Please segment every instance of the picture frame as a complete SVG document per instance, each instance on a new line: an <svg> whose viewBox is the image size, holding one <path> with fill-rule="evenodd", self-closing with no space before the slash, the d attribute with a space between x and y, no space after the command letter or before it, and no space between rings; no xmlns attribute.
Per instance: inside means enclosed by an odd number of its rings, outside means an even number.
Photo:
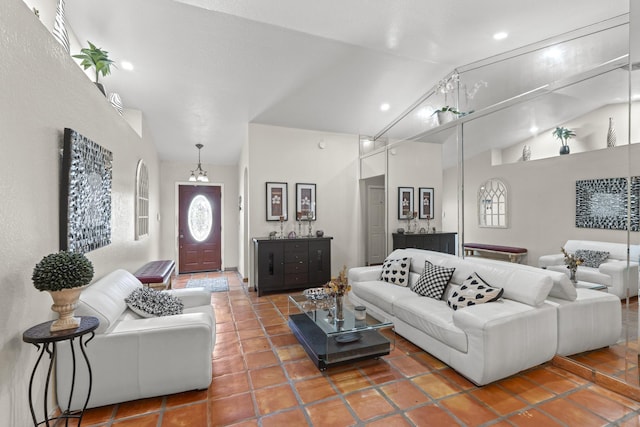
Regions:
<svg viewBox="0 0 640 427"><path fill-rule="evenodd" d="M419 187L419 219L428 219L430 220L434 219L434 188L428 187Z"/></svg>
<svg viewBox="0 0 640 427"><path fill-rule="evenodd" d="M266 221L281 221L288 221L288 184L283 182L266 182Z"/></svg>
<svg viewBox="0 0 640 427"><path fill-rule="evenodd" d="M317 216L316 191L316 184L302 183L296 183L296 220L308 219L309 211L312 215L311 221L315 221Z"/></svg>
<svg viewBox="0 0 640 427"><path fill-rule="evenodd" d="M414 187L398 187L398 219L409 219L409 215L413 215L414 209Z"/></svg>

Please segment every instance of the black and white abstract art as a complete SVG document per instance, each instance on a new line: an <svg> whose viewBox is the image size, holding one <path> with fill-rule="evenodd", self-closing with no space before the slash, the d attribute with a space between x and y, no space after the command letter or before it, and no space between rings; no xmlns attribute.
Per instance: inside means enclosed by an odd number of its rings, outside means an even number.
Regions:
<svg viewBox="0 0 640 427"><path fill-rule="evenodd" d="M65 128L61 175L60 226L60 249L74 252L85 253L107 245L111 243L111 205L112 171L113 156L111 152L86 137L71 129Z"/></svg>
<svg viewBox="0 0 640 427"><path fill-rule="evenodd" d="M619 230L627 230L627 212L630 211L630 231L639 231L640 227L639 197L640 193L640 177L632 177L630 192L627 178L608 178L576 181L576 227L583 228L593 228Z"/></svg>

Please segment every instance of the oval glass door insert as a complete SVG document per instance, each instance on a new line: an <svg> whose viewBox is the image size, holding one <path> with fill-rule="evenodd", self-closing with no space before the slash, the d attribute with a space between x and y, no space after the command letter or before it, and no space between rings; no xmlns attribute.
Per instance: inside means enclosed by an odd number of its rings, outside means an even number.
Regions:
<svg viewBox="0 0 640 427"><path fill-rule="evenodd" d="M207 198L201 195L198 195L192 199L188 211L188 225L191 236L197 241L200 242L204 241L209 235L211 231L213 222L213 213L211 204Z"/></svg>

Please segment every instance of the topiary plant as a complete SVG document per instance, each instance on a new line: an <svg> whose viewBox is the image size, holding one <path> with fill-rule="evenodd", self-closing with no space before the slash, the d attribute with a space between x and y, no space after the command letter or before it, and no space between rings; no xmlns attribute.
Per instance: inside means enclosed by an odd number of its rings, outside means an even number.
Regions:
<svg viewBox="0 0 640 427"><path fill-rule="evenodd" d="M41 291L56 291L84 286L90 283L94 274L93 264L88 260L84 254L65 251L61 251L47 255L36 265L33 271L32 280L35 288Z"/></svg>
<svg viewBox="0 0 640 427"><path fill-rule="evenodd" d="M81 54L71 55L74 57L82 60L80 65L86 70L91 67L94 67L95 73L95 83L99 83L99 74L101 73L104 77L110 74L110 67L115 62L108 58L108 52L96 47L95 45L88 41L89 47L81 49Z"/></svg>

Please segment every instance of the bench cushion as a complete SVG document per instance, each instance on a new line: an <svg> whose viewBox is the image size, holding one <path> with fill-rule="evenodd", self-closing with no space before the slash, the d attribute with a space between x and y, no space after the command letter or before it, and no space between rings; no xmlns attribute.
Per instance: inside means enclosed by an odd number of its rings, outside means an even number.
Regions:
<svg viewBox="0 0 640 427"><path fill-rule="evenodd" d="M164 283L172 273L175 267L175 262L172 260L159 260L147 263L135 272L134 276L141 282L146 284L151 283Z"/></svg>
<svg viewBox="0 0 640 427"><path fill-rule="evenodd" d="M527 249L524 248L507 246L486 244L472 243L465 243L464 246L465 249L473 249L486 250L505 253L518 254L527 253Z"/></svg>

